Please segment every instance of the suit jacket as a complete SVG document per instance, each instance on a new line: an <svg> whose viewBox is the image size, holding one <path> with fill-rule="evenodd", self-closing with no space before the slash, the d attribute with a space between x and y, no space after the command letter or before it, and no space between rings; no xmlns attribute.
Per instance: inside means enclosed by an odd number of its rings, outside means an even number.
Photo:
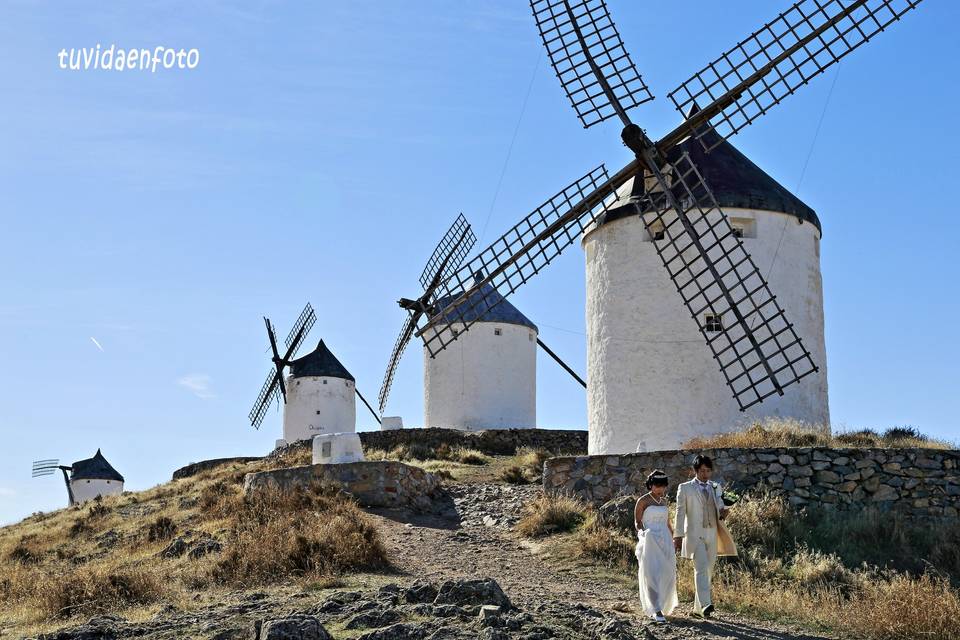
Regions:
<svg viewBox="0 0 960 640"><path fill-rule="evenodd" d="M676 514L674 525L674 536L683 538L681 553L682 557L692 558L694 545L687 542L698 538L704 533L703 522L703 514L704 502L694 479L678 485ZM737 556L736 546L724 523L720 520L719 513L724 507L721 496L720 488L714 483L710 482L711 489L710 494L712 498L705 507L715 509L717 526L714 530L717 540L718 556Z"/></svg>

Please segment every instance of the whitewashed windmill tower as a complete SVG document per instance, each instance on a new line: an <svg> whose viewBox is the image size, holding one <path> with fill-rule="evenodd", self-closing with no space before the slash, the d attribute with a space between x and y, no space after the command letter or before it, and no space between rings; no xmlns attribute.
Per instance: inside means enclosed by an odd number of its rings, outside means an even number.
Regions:
<svg viewBox="0 0 960 640"><path fill-rule="evenodd" d="M742 413L722 378L715 374L717 365L710 350L703 348L702 330L710 340L734 318L704 310L694 324L658 256L656 244L665 242L662 225L654 221L657 212L645 210L648 199L643 187L654 188L655 182L632 179L618 191L618 198L585 233L582 240L586 258L589 449L598 453L672 449L694 436L732 430L748 419L770 416L788 417L821 427L829 425L822 289L819 256L821 229L816 213L724 140L704 139L718 145L708 154L696 140L687 140L676 147L675 154L688 153L753 260L763 269L779 303L820 369L817 374L803 377L788 394L772 396Z"/></svg>
<svg viewBox="0 0 960 640"><path fill-rule="evenodd" d="M311 305L307 304L285 341L287 351L281 356L278 350L273 325L264 317L273 356L273 367L267 377L250 415L251 424L258 429L272 401L283 396L283 438L277 441L278 446L305 440L313 441L315 452L314 463L337 463L363 460L362 448L356 430L356 396L360 398L379 421L378 417L357 389L355 379L321 340L313 351L299 358L292 358L317 318ZM284 376L284 370L289 366L290 376Z"/></svg>
<svg viewBox="0 0 960 640"><path fill-rule="evenodd" d="M384 409L397 365L407 344L416 333L418 321L424 317L428 318L428 335L443 334L456 341L452 349L434 354L424 348L424 406L425 426L466 430L535 428L536 424L536 356L538 345L583 386L584 382L552 351L539 339L537 326L489 284L476 288L469 299L469 311L465 313L455 307L463 293L482 278L479 271L468 281L468 285L442 296L437 294L446 283L457 278L455 274L476 240L467 221L461 213L435 249L419 280L425 291L417 300L402 298L398 304L410 312L391 353L379 398L381 414ZM448 316L447 309L452 307L457 313Z"/></svg>
<svg viewBox="0 0 960 640"><path fill-rule="evenodd" d="M32 473L33 477L51 475L58 469L62 471L68 494L68 506L78 505L101 496L117 495L123 492L124 478L104 457L99 448L93 457L75 462L70 466L59 465L59 461L54 459L42 460L34 462Z"/></svg>
<svg viewBox="0 0 960 640"><path fill-rule="evenodd" d="M458 297L417 333L434 358L458 339L459 334L434 330L439 323L468 322L485 303L487 285L506 296L531 279L582 235L587 254L590 453L631 452L638 448L674 448L690 436L733 427L750 410L755 415L781 415L817 423L828 421L819 254L820 227L811 210L724 142L918 5L918 0L802 0L705 67L668 95L685 121L655 142L626 113L653 98L624 47L604 0L530 0L531 9L554 70L584 128L617 116L624 125L620 139L635 157L612 176L602 164L555 195L447 279L440 294ZM724 384L730 401L720 399ZM475 273L488 274L474 282Z"/></svg>
<svg viewBox="0 0 960 640"><path fill-rule="evenodd" d="M488 285L475 295L487 297L490 307L470 319L470 329L459 317L445 318L443 309L453 301L453 297L440 298L435 305L436 310L431 319L432 331L465 332L451 347L433 358L424 350L424 402L425 426L472 430L536 427L536 358L538 329L529 319Z"/></svg>

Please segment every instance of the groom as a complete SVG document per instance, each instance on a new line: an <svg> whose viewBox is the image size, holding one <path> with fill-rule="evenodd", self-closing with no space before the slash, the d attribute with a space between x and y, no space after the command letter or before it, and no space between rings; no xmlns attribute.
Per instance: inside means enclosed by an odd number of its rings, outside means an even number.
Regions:
<svg viewBox="0 0 960 640"><path fill-rule="evenodd" d="M713 470L712 458L698 454L693 463L695 478L678 486L677 505L674 527L674 543L681 556L693 560L696 591L694 614L710 618L714 609L711 596L711 579L717 555L737 555L736 546L722 521L729 511L723 503L718 485L710 480Z"/></svg>

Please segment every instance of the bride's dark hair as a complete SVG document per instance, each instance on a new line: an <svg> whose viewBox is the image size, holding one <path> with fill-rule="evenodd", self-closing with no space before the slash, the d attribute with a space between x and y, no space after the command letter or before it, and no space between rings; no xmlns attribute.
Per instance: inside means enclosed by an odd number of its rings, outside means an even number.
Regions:
<svg viewBox="0 0 960 640"><path fill-rule="evenodd" d="M668 477L664 471L657 469L648 475L645 484L647 489L649 490L654 486L668 486L669 482Z"/></svg>

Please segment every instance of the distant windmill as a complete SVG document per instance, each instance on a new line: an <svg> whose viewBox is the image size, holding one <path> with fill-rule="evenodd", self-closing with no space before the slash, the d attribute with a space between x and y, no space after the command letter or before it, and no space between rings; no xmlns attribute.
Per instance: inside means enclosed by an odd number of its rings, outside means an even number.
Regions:
<svg viewBox="0 0 960 640"><path fill-rule="evenodd" d="M124 479L103 456L99 448L93 457L75 462L70 466L60 465L58 459L49 459L34 461L32 468L32 477L38 477L52 475L59 469L63 474L68 496L68 506L79 504L97 497L122 493Z"/></svg>
<svg viewBox="0 0 960 640"><path fill-rule="evenodd" d="M699 141L704 151L712 150L918 5L920 0L802 0L697 73L669 96L686 119L656 143L628 117L627 110L653 99L626 50L603 0L531 0L532 11L554 70L584 128L618 116L624 125L620 138L636 157L611 177L602 165L562 190L443 282L442 295L456 298L445 309L442 322L455 318L468 329L482 310L518 289L599 221L620 195L618 206L629 203L688 315L692 317L739 410L744 411L818 371L817 365L744 245L743 232L730 222L689 151L689 141ZM631 410L633 398L644 397L646 389L595 388L593 374L620 355L613 349L608 361L593 352L603 340L643 341L643 335L604 335L609 301L628 298L657 276L644 272L644 278L622 283L626 290L588 290L588 362L591 373L588 405L609 401L617 404L590 408L590 452L635 449L614 433L629 419L642 430L656 427ZM417 331L430 355L437 355L463 334L435 330L442 319L434 318ZM661 370L647 371L643 362L633 360L621 369L627 382L656 377ZM682 405L691 389L670 384L667 397L646 397L646 402ZM719 401L712 397L700 407L707 419ZM630 235L611 240L630 247ZM670 295L659 298L667 307L677 300ZM691 424L689 429L710 429L708 424ZM496 301L482 292L496 290ZM619 327L628 319L613 317ZM812 401L825 401L825 391ZM602 276L593 285L605 285ZM792 407L804 410L802 401Z"/></svg>
<svg viewBox="0 0 960 640"><path fill-rule="evenodd" d="M585 382L539 339L537 326L507 301L492 299L499 295L488 287L481 290L486 305L476 307L470 325L479 322L489 325L482 331L478 329L462 339L458 353L425 358L425 426L467 429L535 427L536 423L536 346L540 346L583 386ZM460 213L432 253L420 277L423 293L416 299L401 298L398 304L409 312L389 359L379 397L379 411L384 412L395 372L406 346L415 334L420 320L424 317L442 332L462 332L470 327L461 325L459 316L445 320L447 306L458 296L438 296L441 285L450 278L469 253L476 239L466 218Z"/></svg>
<svg viewBox="0 0 960 640"><path fill-rule="evenodd" d="M355 379L339 361L321 340L315 350L299 358L293 359L307 334L316 322L315 312L308 302L285 340L286 351L281 355L278 349L275 330L269 319L264 318L272 355L273 368L266 379L249 416L252 426L259 429L268 408L281 396L284 405L283 442L288 443L311 439L318 434L355 433L356 425L355 395L361 400L379 422L379 417L356 387ZM284 379L284 371L288 366L291 370L290 376Z"/></svg>

